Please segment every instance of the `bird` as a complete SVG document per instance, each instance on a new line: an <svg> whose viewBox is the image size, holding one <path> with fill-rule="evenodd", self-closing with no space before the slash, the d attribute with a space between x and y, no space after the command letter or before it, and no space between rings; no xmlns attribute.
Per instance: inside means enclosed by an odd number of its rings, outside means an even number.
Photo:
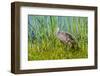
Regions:
<svg viewBox="0 0 100 76"><path fill-rule="evenodd" d="M76 43L75 38L73 35L67 32L60 31L58 26L56 33L57 38L63 43L67 45L71 48L75 48Z"/></svg>

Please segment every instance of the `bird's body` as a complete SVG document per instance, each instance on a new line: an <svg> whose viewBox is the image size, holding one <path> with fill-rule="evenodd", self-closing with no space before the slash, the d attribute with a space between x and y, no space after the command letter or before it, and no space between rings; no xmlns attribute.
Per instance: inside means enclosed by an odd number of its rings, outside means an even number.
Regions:
<svg viewBox="0 0 100 76"><path fill-rule="evenodd" d="M74 48L75 43L76 45L75 39L70 33L59 31L59 27L58 30L56 33L58 39L62 42L67 45L69 45L69 46Z"/></svg>

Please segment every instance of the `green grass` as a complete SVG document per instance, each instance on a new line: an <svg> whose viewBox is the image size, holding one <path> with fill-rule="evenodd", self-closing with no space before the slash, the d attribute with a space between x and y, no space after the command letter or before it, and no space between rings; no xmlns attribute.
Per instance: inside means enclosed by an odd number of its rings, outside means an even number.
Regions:
<svg viewBox="0 0 100 76"><path fill-rule="evenodd" d="M66 59L72 59L87 58L88 56L88 50L87 52L88 47L88 43L87 39L88 41L87 35L88 37L88 33L87 29L88 29L87 25L88 21L87 22L87 17L75 17L67 16L63 17L59 16L35 16L29 15L28 18L28 24L29 22L28 27L28 60L49 60ZM57 38L55 34L57 26L58 27L60 28L60 31L68 32L72 34L75 38L78 45L78 49L77 47L73 49L74 48L69 48L69 45L61 43L59 39ZM33 38L32 35L32 31L33 31L35 35L34 36Z"/></svg>

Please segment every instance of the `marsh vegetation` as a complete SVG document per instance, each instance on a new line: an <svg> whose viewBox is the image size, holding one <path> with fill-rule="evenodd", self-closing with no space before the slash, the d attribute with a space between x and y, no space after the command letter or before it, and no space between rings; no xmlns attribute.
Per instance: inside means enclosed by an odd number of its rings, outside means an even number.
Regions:
<svg viewBox="0 0 100 76"><path fill-rule="evenodd" d="M88 56L88 50L87 52L88 48L88 18L86 17L82 17L66 16L43 16L29 15L28 18L28 60L47 60L68 59L72 59L87 58ZM79 48L74 48L74 49L69 47L69 45L61 43L61 41L57 38L56 34L56 30L59 26L59 30L61 31L70 33L75 39L75 41L76 41Z"/></svg>

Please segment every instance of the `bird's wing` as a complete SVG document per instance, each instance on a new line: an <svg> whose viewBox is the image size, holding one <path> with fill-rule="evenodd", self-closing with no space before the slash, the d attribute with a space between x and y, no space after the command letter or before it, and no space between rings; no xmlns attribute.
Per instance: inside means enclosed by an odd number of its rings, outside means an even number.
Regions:
<svg viewBox="0 0 100 76"><path fill-rule="evenodd" d="M74 36L69 33L65 33L66 37L66 38L70 38L70 40L75 40Z"/></svg>

